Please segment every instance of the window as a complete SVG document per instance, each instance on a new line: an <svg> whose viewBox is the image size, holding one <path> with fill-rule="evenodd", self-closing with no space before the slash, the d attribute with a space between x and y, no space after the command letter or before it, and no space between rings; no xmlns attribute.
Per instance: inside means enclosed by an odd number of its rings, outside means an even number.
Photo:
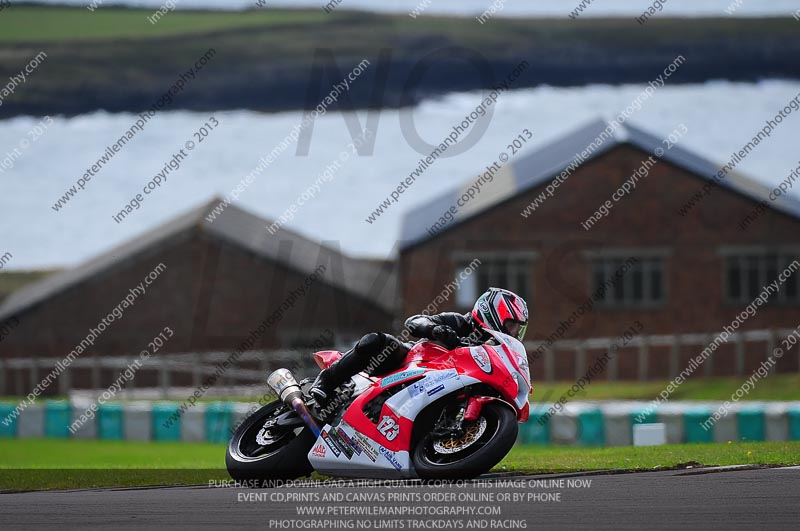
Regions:
<svg viewBox="0 0 800 531"><path fill-rule="evenodd" d="M600 306L609 307L629 308L658 306L665 301L665 284L663 258L654 256L642 257L601 256L593 259L591 263L591 294Z"/></svg>
<svg viewBox="0 0 800 531"><path fill-rule="evenodd" d="M779 275L796 259L795 253L779 252L751 252L747 253L731 254L725 257L725 297L727 302L737 304L748 304L761 294L767 285L777 280ZM779 291L771 297L769 302L787 304L800 304L800 289L798 275L795 271L785 282L779 284Z"/></svg>
<svg viewBox="0 0 800 531"><path fill-rule="evenodd" d="M523 298L530 305L532 292L530 284L530 279L534 254L528 253L483 254L465 256L456 260L457 267L455 275L456 279L468 268L468 264L476 258L481 261L477 267L473 264L472 272L466 279L462 279L460 288L456 295L456 303L459 309L471 308L478 297L490 287L496 287L511 290Z"/></svg>

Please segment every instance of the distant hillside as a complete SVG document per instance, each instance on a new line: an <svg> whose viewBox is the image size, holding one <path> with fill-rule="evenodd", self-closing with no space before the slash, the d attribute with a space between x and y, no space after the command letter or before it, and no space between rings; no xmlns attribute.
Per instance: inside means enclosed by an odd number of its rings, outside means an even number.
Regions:
<svg viewBox="0 0 800 531"><path fill-rule="evenodd" d="M642 27L630 19L553 19L549 20L493 19L482 26L472 19L369 14L338 10L328 16L320 10L257 10L246 12L179 11L168 14L154 26L147 22L148 10L105 9L92 13L84 8L23 7L7 8L0 17L0 80L16 74L33 57L43 50L48 58L0 105L0 118L23 114L75 114L93 111L140 111L149 107L211 47L217 54L168 108L200 110L248 109L275 111L315 106L337 74L311 84L315 51L331 49L342 76L366 57L372 65L347 93L356 107L394 107L411 104L424 97L482 88L503 77L524 59L530 66L515 84L516 88L544 84L563 86L603 83L649 82L681 53L687 61L670 80L671 84L717 79L746 80L800 77L800 26L793 19L653 19ZM423 79L404 95L404 87L422 58L438 50L456 47L471 49L478 59L439 58L430 68L419 70ZM376 75L386 83L383 89L374 90ZM474 64L485 59L483 77Z"/></svg>

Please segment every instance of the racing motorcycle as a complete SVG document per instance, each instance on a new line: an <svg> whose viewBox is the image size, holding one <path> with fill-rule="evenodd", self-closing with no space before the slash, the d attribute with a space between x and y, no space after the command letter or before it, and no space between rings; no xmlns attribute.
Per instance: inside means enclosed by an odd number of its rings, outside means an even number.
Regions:
<svg viewBox="0 0 800 531"><path fill-rule="evenodd" d="M397 479L406 478L439 479L471 478L487 472L504 458L516 441L519 423L527 421L529 416L528 397L532 390L526 350L519 340L503 333L488 330L495 340L489 344L474 346L464 345L451 350L434 341L422 340L411 348L403 366L394 372L376 378L360 372L339 388L336 396L322 409L308 393L314 379L297 382L289 369L280 369L269 375L267 383L280 399L261 408L245 419L234 432L227 449L226 465L231 477L237 480L295 479L315 471L323 475L363 478ZM321 351L313 355L318 366L324 370L342 356L339 351Z"/></svg>

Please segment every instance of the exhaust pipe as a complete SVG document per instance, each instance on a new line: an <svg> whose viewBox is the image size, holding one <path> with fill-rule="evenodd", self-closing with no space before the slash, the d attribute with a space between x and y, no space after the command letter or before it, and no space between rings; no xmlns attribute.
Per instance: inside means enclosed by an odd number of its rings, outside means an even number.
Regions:
<svg viewBox="0 0 800 531"><path fill-rule="evenodd" d="M302 391L291 371L287 369L278 369L269 375L267 379L268 386L279 396L280 400L293 409L311 430L315 436L319 436L321 430L309 411L303 400L303 396Z"/></svg>

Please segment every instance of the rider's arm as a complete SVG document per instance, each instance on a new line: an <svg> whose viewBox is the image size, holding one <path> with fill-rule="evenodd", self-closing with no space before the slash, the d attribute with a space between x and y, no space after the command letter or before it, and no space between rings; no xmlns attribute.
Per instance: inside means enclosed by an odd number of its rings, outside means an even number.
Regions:
<svg viewBox="0 0 800 531"><path fill-rule="evenodd" d="M453 312L446 312L441 314L431 315L418 315L408 318L405 323L405 326L414 337L432 339L431 333L434 327L440 325L448 326L454 330L459 337L467 337L472 331L472 326L467 320L464 315Z"/></svg>

